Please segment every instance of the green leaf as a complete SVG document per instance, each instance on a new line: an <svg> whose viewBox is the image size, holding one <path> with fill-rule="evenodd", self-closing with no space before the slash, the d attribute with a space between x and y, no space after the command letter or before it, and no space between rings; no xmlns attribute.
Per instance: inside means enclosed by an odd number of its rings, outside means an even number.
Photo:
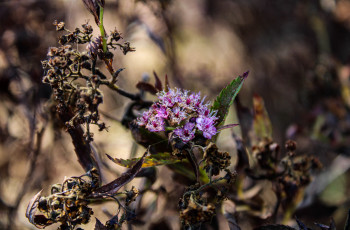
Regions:
<svg viewBox="0 0 350 230"><path fill-rule="evenodd" d="M222 90L214 102L211 108L212 111L217 110L218 111L217 115L219 118L216 127L220 127L220 126L224 125L226 117L228 113L229 109L238 93L240 90L243 84L245 79L247 78L249 71L247 71L241 76L239 76L230 83L227 87Z"/></svg>
<svg viewBox="0 0 350 230"><path fill-rule="evenodd" d="M142 165L142 168L150 167L154 166L167 165L171 170L184 176L196 182L196 176L191 167L189 163L188 159L181 160L167 152L160 153L149 155L151 156L146 156ZM118 165L129 168L133 166L140 158L126 159L113 158L107 154L106 154L108 158ZM199 168L199 180L203 183L208 183L209 179L204 169Z"/></svg>
<svg viewBox="0 0 350 230"><path fill-rule="evenodd" d="M145 159L142 165L142 168L164 165L173 164L181 162L181 160L174 156L169 153L165 152L166 153L161 153L153 154L149 156L145 157ZM117 158L113 158L107 154L107 157L115 163L121 166L129 168L133 166L137 161L141 159L142 158L123 159Z"/></svg>

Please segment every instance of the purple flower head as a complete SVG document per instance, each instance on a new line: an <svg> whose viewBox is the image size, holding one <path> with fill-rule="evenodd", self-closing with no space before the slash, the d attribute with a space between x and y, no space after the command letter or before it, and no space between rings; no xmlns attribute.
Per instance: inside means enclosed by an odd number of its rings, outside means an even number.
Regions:
<svg viewBox="0 0 350 230"><path fill-rule="evenodd" d="M178 128L174 130L175 135L176 135L180 138L185 142L187 142L191 140L195 137L195 129L194 131L195 124L190 122L189 122L185 124L183 128Z"/></svg>
<svg viewBox="0 0 350 230"><path fill-rule="evenodd" d="M147 112L144 112L141 117L137 118L137 124L144 127L152 132L156 132L165 131L166 126L174 129L174 134L185 142L187 142L193 139L197 133L201 133L205 138L210 139L217 133L217 130L215 124L218 118L216 116L217 111L210 111L210 103L205 103L205 98L200 97L200 92L191 94L185 90L174 88L166 92L162 91L157 94L158 98L158 102L154 103Z"/></svg>

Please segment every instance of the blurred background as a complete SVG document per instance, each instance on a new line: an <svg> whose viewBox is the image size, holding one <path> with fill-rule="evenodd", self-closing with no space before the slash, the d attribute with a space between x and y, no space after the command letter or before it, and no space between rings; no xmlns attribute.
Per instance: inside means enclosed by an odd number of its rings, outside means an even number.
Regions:
<svg viewBox="0 0 350 230"><path fill-rule="evenodd" d="M286 139L297 140L299 153L315 154L325 166L322 172L314 177L316 182L308 189L314 200L302 205L296 215L306 223L321 222L327 224L332 216L340 229L343 225L349 208L350 186L349 182L350 152L350 0L306 0L302 1L286 0L282 1L262 0L143 0L136 1L124 0L106 0L104 22L107 33L115 28L122 33L123 41L129 41L136 51L125 56L117 51L113 62L116 68L126 68L119 77L118 85L130 92L137 92L136 83L142 79L150 79L153 83L153 70L164 80L165 73L169 77L171 86L200 91L211 100L234 78L249 69L250 73L238 97L242 105L251 108L253 95L258 94L263 98L272 124L274 141L282 145ZM46 57L48 47L58 46L57 39L59 35L52 24L54 20L65 21L67 28L73 30L87 21L98 31L93 18L80 0L1 0L0 5L0 181L0 229L36 229L25 219L25 209L31 197L43 188L46 193L51 184L60 183L67 177L80 175L84 173L77 160L68 135L49 122L44 103L50 98L50 87L40 82L43 75L41 63ZM109 127L109 132L98 133L95 129L95 145L101 152L120 157L129 157L131 152L139 155L145 150L141 147L135 149L131 135L119 122L130 101L106 89L101 111L108 116L101 116ZM219 146L234 155L236 148L229 129L220 136ZM105 173L108 181L116 176L111 172L122 172L122 168L104 159L106 168L113 168ZM178 228L176 213L165 213L171 221L174 229ZM40 149L35 146L36 133L44 130ZM228 121L238 122L233 107ZM239 134L239 129L233 131Z"/></svg>

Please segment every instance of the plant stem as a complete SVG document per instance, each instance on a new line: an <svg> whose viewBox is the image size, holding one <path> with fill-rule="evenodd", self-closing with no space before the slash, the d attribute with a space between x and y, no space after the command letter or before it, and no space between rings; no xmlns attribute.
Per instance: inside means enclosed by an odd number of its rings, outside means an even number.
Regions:
<svg viewBox="0 0 350 230"><path fill-rule="evenodd" d="M100 18L100 22L99 26L102 39L103 51L105 54L107 51L107 45L105 36L105 32L103 24L103 17L104 9L101 5L100 8L100 15L99 20Z"/></svg>
<svg viewBox="0 0 350 230"><path fill-rule="evenodd" d="M185 192L183 195L183 197L187 197L185 196L192 194L196 194L203 190L203 189L207 189L206 188L214 185L220 181L225 179L225 177L220 177L220 178L213 180L210 182L201 186L197 189L192 191Z"/></svg>
<svg viewBox="0 0 350 230"><path fill-rule="evenodd" d="M117 92L121 95L135 101L141 100L140 99L139 95L135 94L130 94L132 93L127 92L117 86L117 85L110 83L105 84L111 89Z"/></svg>

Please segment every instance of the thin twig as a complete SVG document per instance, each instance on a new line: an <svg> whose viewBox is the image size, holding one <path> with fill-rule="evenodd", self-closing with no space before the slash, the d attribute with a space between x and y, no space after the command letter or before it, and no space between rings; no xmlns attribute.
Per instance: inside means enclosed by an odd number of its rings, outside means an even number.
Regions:
<svg viewBox="0 0 350 230"><path fill-rule="evenodd" d="M107 85L110 89L115 91L121 95L130 99L136 101L140 100L140 96L137 94L132 94L118 87L117 85L113 84L107 84Z"/></svg>
<svg viewBox="0 0 350 230"><path fill-rule="evenodd" d="M192 194L196 194L205 189L208 187L215 185L216 183L227 178L223 177L222 177L217 179L216 179L208 183L201 186L197 189L195 190L189 191L183 194L183 196L184 198L189 195Z"/></svg>

